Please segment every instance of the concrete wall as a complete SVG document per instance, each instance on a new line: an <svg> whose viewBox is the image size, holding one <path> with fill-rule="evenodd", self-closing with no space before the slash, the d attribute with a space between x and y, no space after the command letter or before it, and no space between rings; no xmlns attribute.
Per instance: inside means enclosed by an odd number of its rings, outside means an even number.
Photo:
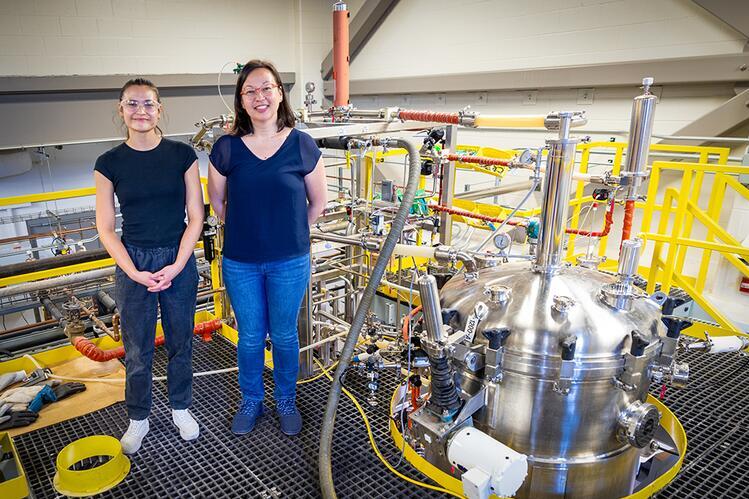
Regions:
<svg viewBox="0 0 749 499"><path fill-rule="evenodd" d="M377 31L351 65L351 80L361 79L522 69L603 63L742 52L746 39L689 0L529 0L521 2L510 0L410 0L399 2L384 24Z"/></svg>

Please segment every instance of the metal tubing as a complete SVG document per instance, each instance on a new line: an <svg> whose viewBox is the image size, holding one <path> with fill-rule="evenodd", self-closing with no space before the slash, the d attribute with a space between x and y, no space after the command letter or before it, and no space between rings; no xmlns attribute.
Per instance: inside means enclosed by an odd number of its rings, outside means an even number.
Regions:
<svg viewBox="0 0 749 499"><path fill-rule="evenodd" d="M489 197L511 193L530 189L533 184L531 181L507 185L502 185L498 187L495 187L473 191L454 194L454 199L469 200L477 200Z"/></svg>
<svg viewBox="0 0 749 499"><path fill-rule="evenodd" d="M436 279L433 275L427 274L419 278L418 282L420 294L421 304L427 328L426 335L433 342L443 344L446 339L442 317L442 312L440 304L437 284Z"/></svg>
<svg viewBox="0 0 749 499"><path fill-rule="evenodd" d="M0 298L57 287L67 286L80 283L91 280L106 278L115 274L115 267L109 267L85 272L37 281L8 286L0 289Z"/></svg>
<svg viewBox="0 0 749 499"><path fill-rule="evenodd" d="M629 137L626 153L626 160L621 172L622 185L627 186L626 200L637 200L638 192L643 179L647 175L646 168L651 139L655 108L657 97L648 91L653 82L652 78L644 78L643 83L644 93L634 98L632 109Z"/></svg>
<svg viewBox="0 0 749 499"><path fill-rule="evenodd" d="M570 191L574 166L576 139L565 138L546 141L549 149L541 210L541 224L535 269L547 273L552 272L560 267L563 257L563 245L566 226ZM563 122L572 118L570 113L560 113ZM570 129L560 122L560 130Z"/></svg>
<svg viewBox="0 0 749 499"><path fill-rule="evenodd" d="M442 171L440 189L439 204L443 206L452 206L456 173L455 161L450 161L441 165ZM439 240L441 244L449 245L451 243L452 231L452 218L449 213L444 212L440 213ZM457 138L457 128L455 125L446 127L445 141L445 149L451 152L458 145Z"/></svg>

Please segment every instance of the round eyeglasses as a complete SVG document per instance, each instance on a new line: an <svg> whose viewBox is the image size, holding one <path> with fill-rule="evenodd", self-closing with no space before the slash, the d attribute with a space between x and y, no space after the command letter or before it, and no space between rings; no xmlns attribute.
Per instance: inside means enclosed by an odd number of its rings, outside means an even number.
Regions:
<svg viewBox="0 0 749 499"><path fill-rule="evenodd" d="M264 97L269 97L273 94L273 90L280 87L280 85L266 85L256 89L249 88L244 90L239 94L245 97L253 96L258 97L261 95Z"/></svg>

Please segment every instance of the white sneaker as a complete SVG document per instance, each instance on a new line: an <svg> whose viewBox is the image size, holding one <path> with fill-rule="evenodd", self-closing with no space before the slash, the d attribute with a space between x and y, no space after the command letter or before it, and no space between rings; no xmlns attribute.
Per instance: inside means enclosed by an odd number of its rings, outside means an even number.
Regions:
<svg viewBox="0 0 749 499"><path fill-rule="evenodd" d="M149 431L149 423L147 419L142 420L131 420L128 429L121 438L120 441L122 448L124 454L134 454L139 450L143 439Z"/></svg>
<svg viewBox="0 0 749 499"><path fill-rule="evenodd" d="M198 438L199 434L199 425L187 409L181 410L176 410L172 409L172 418L175 425L180 431L180 435L183 440L188 441Z"/></svg>

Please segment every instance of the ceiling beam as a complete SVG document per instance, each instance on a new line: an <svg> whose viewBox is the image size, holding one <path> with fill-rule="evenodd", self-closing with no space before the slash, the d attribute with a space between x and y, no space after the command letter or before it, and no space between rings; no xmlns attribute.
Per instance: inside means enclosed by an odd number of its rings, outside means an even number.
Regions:
<svg viewBox="0 0 749 499"><path fill-rule="evenodd" d="M693 0L693 2L747 38L749 38L749 7L745 0Z"/></svg>
<svg viewBox="0 0 749 499"><path fill-rule="evenodd" d="M713 110L701 116L687 125L676 131L671 135L683 136L718 137L749 121L749 89L746 89ZM689 141L665 139L659 142L663 144L702 145L716 141L701 140Z"/></svg>
<svg viewBox="0 0 749 499"><path fill-rule="evenodd" d="M398 2L398 0L365 0L354 18L351 22L349 28L349 62L353 61L356 56L361 50L377 29L382 23ZM328 80L332 77L333 67L333 51L331 50L323 61L321 67L322 80Z"/></svg>
<svg viewBox="0 0 749 499"><path fill-rule="evenodd" d="M512 90L554 88L589 88L594 87L640 85L644 76L654 76L656 85L749 81L749 53L739 54L663 59L589 65L487 72L354 80L350 81L350 95L374 95L449 92L465 92L491 90ZM324 91L326 96L332 95L334 82L324 82Z"/></svg>

